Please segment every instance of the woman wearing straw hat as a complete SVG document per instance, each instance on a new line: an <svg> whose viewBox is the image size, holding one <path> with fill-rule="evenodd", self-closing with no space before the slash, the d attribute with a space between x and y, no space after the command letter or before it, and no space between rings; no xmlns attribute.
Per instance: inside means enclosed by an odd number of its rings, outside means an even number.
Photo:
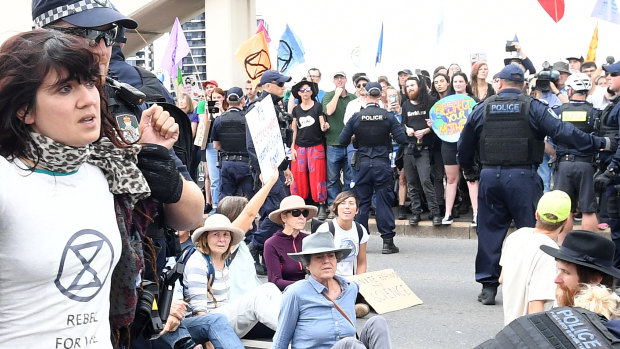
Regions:
<svg viewBox="0 0 620 349"><path fill-rule="evenodd" d="M273 282L280 290L284 290L288 286L296 281L304 279L306 274L302 264L290 258L287 254L300 251L302 247L302 240L308 235L301 231L305 226L307 220L311 219L317 214L317 207L310 205L306 205L304 199L296 195L291 195L282 200L278 209L274 211L269 215L269 219L277 224L283 225L283 229L278 231L264 243L264 257L267 268L269 282Z"/></svg>
<svg viewBox="0 0 620 349"><path fill-rule="evenodd" d="M335 248L332 234L326 231L321 231L304 238L302 251L297 253L288 253L290 257L302 263L310 273L310 278L295 283L287 288L284 292L278 326L273 342L273 349L288 348L290 342L292 349L311 348L373 348L390 349L391 343L387 323L383 317L375 316L369 319L362 329L358 341L356 332L354 307L359 287L356 283L350 282L339 276L335 275L337 263L352 252L350 248Z"/></svg>
<svg viewBox="0 0 620 349"><path fill-rule="evenodd" d="M219 214L213 214L206 219L203 227L196 230L191 238L197 250L187 261L183 277L188 286L183 290L185 299L187 299L194 315L200 315L210 312L220 313L225 315L236 334L241 338L251 330L259 321L275 331L280 306L281 294L275 285L268 283L262 285L253 291L233 300L228 300L229 280L229 262L231 247L242 241L244 237L243 231L239 228L233 226L226 216Z"/></svg>

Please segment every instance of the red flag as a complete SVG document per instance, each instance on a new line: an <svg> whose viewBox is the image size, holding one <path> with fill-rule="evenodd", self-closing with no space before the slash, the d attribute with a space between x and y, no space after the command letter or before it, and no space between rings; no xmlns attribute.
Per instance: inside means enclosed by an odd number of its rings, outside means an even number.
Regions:
<svg viewBox="0 0 620 349"><path fill-rule="evenodd" d="M565 8L564 0L538 0L541 5L556 23L560 21L564 14L564 6Z"/></svg>
<svg viewBox="0 0 620 349"><path fill-rule="evenodd" d="M586 59L584 60L587 62L595 62L596 58L596 53L598 46L598 23L593 34L590 45L588 50Z"/></svg>

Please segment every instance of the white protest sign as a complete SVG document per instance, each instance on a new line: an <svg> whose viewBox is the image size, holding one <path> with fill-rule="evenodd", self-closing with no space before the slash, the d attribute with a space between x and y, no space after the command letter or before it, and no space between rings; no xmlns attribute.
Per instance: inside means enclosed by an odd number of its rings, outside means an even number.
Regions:
<svg viewBox="0 0 620 349"><path fill-rule="evenodd" d="M262 178L266 181L271 175L274 170L285 158L285 152L278 122L273 103L271 98L265 98L261 101L255 103L253 108L246 114L246 123L249 129L261 170Z"/></svg>
<svg viewBox="0 0 620 349"><path fill-rule="evenodd" d="M186 93L192 97L190 98L197 100L203 93L200 85L196 76L194 75L188 75L183 77L183 85Z"/></svg>
<svg viewBox="0 0 620 349"><path fill-rule="evenodd" d="M359 292L370 306L379 314L390 312L421 304L423 303L404 282L404 281L397 276L393 269L386 269L378 271L365 273L358 275L348 276L347 280L354 281L359 285Z"/></svg>

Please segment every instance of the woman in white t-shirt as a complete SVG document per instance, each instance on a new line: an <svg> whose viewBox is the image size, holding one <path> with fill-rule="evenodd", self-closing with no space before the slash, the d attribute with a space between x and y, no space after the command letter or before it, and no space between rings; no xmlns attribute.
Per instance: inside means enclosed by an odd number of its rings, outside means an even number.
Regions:
<svg viewBox="0 0 620 349"><path fill-rule="evenodd" d="M338 194L332 204L331 211L336 212L337 216L330 222L326 222L319 227L319 231L330 231L334 236L334 243L337 248L352 248L351 253L337 264L337 269L336 274L342 276L347 276L365 273L367 268L366 257L366 248L369 237L369 235L365 228L360 224L355 222L354 219L359 210L358 203L358 199L351 191L346 191Z"/></svg>

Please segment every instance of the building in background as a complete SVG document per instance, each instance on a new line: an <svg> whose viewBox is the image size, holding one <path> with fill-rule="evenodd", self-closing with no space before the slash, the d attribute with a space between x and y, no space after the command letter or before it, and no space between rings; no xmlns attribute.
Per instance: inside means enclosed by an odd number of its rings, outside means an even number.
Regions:
<svg viewBox="0 0 620 349"><path fill-rule="evenodd" d="M149 45L138 51L135 56L130 57L126 58L126 62L133 66L141 67L152 72L155 72L154 51L153 44L149 44Z"/></svg>
<svg viewBox="0 0 620 349"><path fill-rule="evenodd" d="M198 76L199 81L207 81L206 70L206 64L205 13L203 13L181 25L192 54L183 59L183 64L182 73L184 76L194 74Z"/></svg>

